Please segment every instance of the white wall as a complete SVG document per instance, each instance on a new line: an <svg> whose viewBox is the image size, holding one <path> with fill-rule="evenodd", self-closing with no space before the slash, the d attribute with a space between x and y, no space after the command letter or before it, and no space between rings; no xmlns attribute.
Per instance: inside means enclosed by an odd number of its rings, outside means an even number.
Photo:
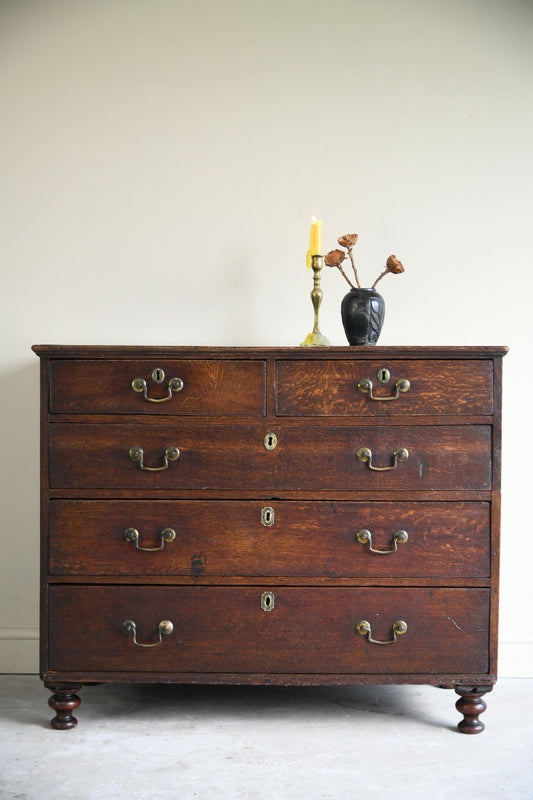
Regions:
<svg viewBox="0 0 533 800"><path fill-rule="evenodd" d="M503 560L501 610L501 675L533 675L529 486L533 460L533 443L527 417L533 395L530 332L533 102L533 5L525 0L247 0L4 0L0 6L0 196L2 293L0 372L2 516L0 602L0 671L37 671L38 579L38 360L29 350L31 343L297 345L312 326L311 279L303 267L311 214L324 218L324 248L334 247L337 234L359 232L358 259L366 283L375 277L387 255L394 251L406 265L406 273L381 283L388 310L381 344L508 344L513 349L505 361ZM326 272L321 327L334 344L345 344L338 308L346 287L338 273Z"/></svg>

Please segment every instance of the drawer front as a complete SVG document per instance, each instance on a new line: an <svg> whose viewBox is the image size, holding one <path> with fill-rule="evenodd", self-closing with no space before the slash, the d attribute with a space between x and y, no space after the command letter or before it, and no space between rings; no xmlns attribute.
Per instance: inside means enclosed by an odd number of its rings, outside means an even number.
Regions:
<svg viewBox="0 0 533 800"><path fill-rule="evenodd" d="M493 374L491 361L430 360L416 361L409 360L359 361L355 359L343 361L277 361L277 378L276 411L279 416L314 415L366 416L462 414L477 415L492 415ZM358 387L361 381L372 381L372 391L361 391ZM401 380L410 382L407 391L397 391L396 384Z"/></svg>
<svg viewBox="0 0 533 800"><path fill-rule="evenodd" d="M265 381L266 367L264 361L186 360L167 360L155 359L148 361L139 360L113 361L57 360L51 362L50 397L50 412L55 413L108 413L190 415L265 415ZM132 384L137 378L139 391L135 391Z"/></svg>
<svg viewBox="0 0 533 800"><path fill-rule="evenodd" d="M50 588L50 615L49 668L56 672L95 671L199 673L378 673L480 673L487 672L489 591L484 589L360 589L276 587L88 587L58 586ZM153 648L135 645L131 628L124 633L123 622L134 621L138 644L157 643L159 622L169 620L174 630ZM387 642L393 639L394 623L405 622L408 630L385 647L374 643L356 630L362 621L369 622L371 638ZM269 611L263 611L262 594L270 591Z"/></svg>
<svg viewBox="0 0 533 800"><path fill-rule="evenodd" d="M154 489L209 490L307 490L486 490L491 488L491 426L420 426L340 427L274 426L278 446L270 450L265 447L266 427L239 425L196 425L185 423L178 426L154 425L99 425L62 423L50 425L50 487L55 488L128 488L150 491ZM143 466L158 469L165 465L165 454L171 446L179 449L179 457L162 471L146 472L129 455L133 446L142 448ZM407 450L407 460L400 462L393 455L400 450Z"/></svg>
<svg viewBox="0 0 533 800"><path fill-rule="evenodd" d="M245 576L252 577L489 577L490 504L486 503L462 502L377 503L273 501L110 501L52 500L50 506L49 571L53 575L147 576L168 575L199 577ZM398 532L407 534L407 541Z"/></svg>

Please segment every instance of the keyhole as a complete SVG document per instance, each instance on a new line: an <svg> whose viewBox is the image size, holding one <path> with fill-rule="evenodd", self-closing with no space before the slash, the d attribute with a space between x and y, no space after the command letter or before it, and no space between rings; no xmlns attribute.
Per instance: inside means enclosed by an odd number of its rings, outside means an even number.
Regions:
<svg viewBox="0 0 533 800"><path fill-rule="evenodd" d="M377 376L378 380L381 384L385 384L389 382L391 376L390 375L390 371L386 368L380 368L377 373Z"/></svg>
<svg viewBox="0 0 533 800"><path fill-rule="evenodd" d="M261 521L262 525L266 527L270 527L274 525L275 519L275 510L271 507L268 506L261 509Z"/></svg>
<svg viewBox="0 0 533 800"><path fill-rule="evenodd" d="M274 450L277 445L277 437L275 433L270 432L265 435L264 440L264 445L267 450Z"/></svg>
<svg viewBox="0 0 533 800"><path fill-rule="evenodd" d="M275 606L275 595L271 592L264 592L261 596L261 607L263 611L268 612L272 611Z"/></svg>
<svg viewBox="0 0 533 800"><path fill-rule="evenodd" d="M165 377L165 373L163 369L161 368L155 368L152 372L152 377L153 381L159 384L160 384L164 381Z"/></svg>

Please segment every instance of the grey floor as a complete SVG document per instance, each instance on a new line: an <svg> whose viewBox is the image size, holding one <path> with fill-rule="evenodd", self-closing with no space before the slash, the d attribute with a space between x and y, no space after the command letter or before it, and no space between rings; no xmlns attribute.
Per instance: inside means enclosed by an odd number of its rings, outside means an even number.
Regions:
<svg viewBox="0 0 533 800"><path fill-rule="evenodd" d="M95 800L164 800L168 798L210 800L382 800L461 800L474 797L489 800L531 800L533 796L533 680L501 680L487 698L486 729L481 735L467 736L454 731L459 716L454 707L454 692L425 686L313 688L140 686L84 686L76 730L56 732L49 727L48 693L35 675L4 675L0 677L0 798L8 800Z"/></svg>

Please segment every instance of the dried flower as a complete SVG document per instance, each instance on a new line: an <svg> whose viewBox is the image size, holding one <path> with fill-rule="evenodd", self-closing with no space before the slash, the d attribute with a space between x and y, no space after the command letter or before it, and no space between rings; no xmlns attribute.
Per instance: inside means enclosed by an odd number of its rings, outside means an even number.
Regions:
<svg viewBox="0 0 533 800"><path fill-rule="evenodd" d="M358 237L358 233L352 233L350 234L346 234L338 238L338 244L348 249L352 247L357 243Z"/></svg>
<svg viewBox="0 0 533 800"><path fill-rule="evenodd" d="M338 242L341 246L346 248L352 267L357 287L361 288L357 270L353 256L352 249L358 239L358 233L351 233L339 237ZM343 276L352 288L356 287L344 271L341 265L346 256L341 250L336 249L329 252L324 259L327 266L337 266Z"/></svg>
<svg viewBox="0 0 533 800"><path fill-rule="evenodd" d="M394 274L402 274L405 270L402 264L398 258L394 255L390 255L386 262L386 266L388 271Z"/></svg>
<svg viewBox="0 0 533 800"><path fill-rule="evenodd" d="M324 261L327 266L333 267L337 267L343 276L352 288L361 288L361 284L359 278L357 268L353 256L352 249L358 240L358 234L354 233L341 235L338 239L338 244L346 249L353 271L355 279L355 285L344 271L342 264L346 257L345 253L341 250L336 249L331 251L324 257ZM378 282L388 273L397 274L402 274L405 270L400 260L394 255L390 255L387 259L385 268L375 281L371 288L374 289Z"/></svg>
<svg viewBox="0 0 533 800"><path fill-rule="evenodd" d="M345 260L346 256L341 250L335 249L327 253L324 257L324 262L327 266L334 267L339 267L341 263Z"/></svg>
<svg viewBox="0 0 533 800"><path fill-rule="evenodd" d="M405 270L401 262L394 254L388 257L384 271L380 274L372 286L373 289L377 284L383 277L389 273L396 274L402 274Z"/></svg>
<svg viewBox="0 0 533 800"><path fill-rule="evenodd" d="M324 263L328 266L333 267L337 267L347 282L353 287L353 283L351 282L349 278L346 274L342 266L342 262L345 260L346 256L341 250L336 249L328 252L324 257ZM347 251L351 259L351 249Z"/></svg>

